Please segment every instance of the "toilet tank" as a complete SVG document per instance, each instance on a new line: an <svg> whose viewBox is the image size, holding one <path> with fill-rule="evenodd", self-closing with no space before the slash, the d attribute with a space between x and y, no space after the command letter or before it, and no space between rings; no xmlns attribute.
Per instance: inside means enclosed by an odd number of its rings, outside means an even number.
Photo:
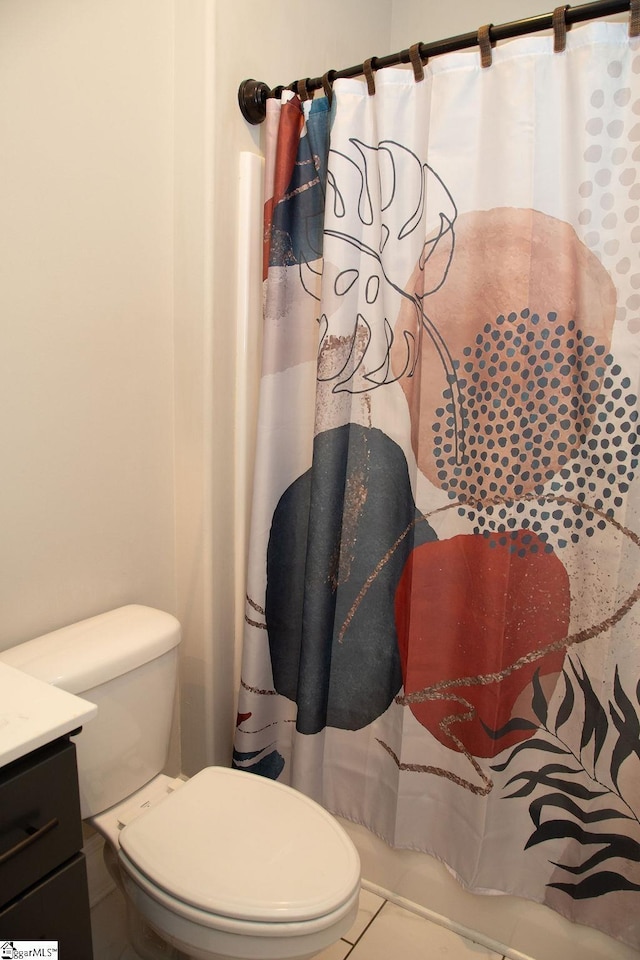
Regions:
<svg viewBox="0 0 640 960"><path fill-rule="evenodd" d="M98 706L98 712L76 738L82 818L93 816L124 799L162 771L167 759L177 676L177 648L180 641L180 624L171 614L140 605L129 605L74 624L0 652L0 660L24 672L92 702Z"/></svg>

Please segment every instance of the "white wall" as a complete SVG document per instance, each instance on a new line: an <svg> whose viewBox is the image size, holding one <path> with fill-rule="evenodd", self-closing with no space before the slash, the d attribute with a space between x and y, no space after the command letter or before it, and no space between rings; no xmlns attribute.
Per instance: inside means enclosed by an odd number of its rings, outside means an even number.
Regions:
<svg viewBox="0 0 640 960"><path fill-rule="evenodd" d="M556 4L547 0L458 0L454 3L425 2L421 0L393 0L393 19L391 37L391 47L393 51L406 48L415 42L431 42L474 31L486 23L500 24L550 12Z"/></svg>
<svg viewBox="0 0 640 960"><path fill-rule="evenodd" d="M132 600L172 610L175 606L173 480L172 211L172 0L1 0L0 19L0 648Z"/></svg>

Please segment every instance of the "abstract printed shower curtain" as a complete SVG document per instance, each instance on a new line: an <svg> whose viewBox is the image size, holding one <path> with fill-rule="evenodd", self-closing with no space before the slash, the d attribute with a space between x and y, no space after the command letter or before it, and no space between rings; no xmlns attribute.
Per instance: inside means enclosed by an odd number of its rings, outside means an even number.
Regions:
<svg viewBox="0 0 640 960"><path fill-rule="evenodd" d="M622 24L599 23L572 30L563 53L546 37L520 39L493 50L493 64L483 70L476 52L449 55L426 66L423 80L404 68L380 71L373 95L362 80L337 80L331 110L326 99L268 101L264 353L236 766L291 783L341 816L360 822L395 846L425 851L444 861L468 889L526 896L640 948L637 894L640 888L640 518L638 394L640 356L640 49Z"/></svg>

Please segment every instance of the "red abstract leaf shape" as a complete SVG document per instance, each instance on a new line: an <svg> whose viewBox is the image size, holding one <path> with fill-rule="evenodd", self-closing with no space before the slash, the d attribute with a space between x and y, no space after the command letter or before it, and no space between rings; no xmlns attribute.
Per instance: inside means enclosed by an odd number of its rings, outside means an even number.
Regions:
<svg viewBox="0 0 640 960"><path fill-rule="evenodd" d="M447 747L465 750L476 757L493 757L506 748L531 736L532 730L514 729L495 739L486 730L499 731L514 715L514 706L538 669L541 677L561 671L565 648L546 650L568 634L570 601L569 580L566 570L551 548L529 531L523 530L491 540L479 535L462 535L421 545L409 557L397 589L395 601L396 623L406 696L413 695L409 706L417 720ZM532 716L527 709L530 699L521 700L516 716Z"/></svg>

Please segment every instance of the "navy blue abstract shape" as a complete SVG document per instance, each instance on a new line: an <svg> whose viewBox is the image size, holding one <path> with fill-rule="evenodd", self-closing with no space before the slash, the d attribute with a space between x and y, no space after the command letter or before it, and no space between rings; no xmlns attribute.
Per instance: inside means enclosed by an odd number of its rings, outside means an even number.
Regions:
<svg viewBox="0 0 640 960"><path fill-rule="evenodd" d="M270 779L277 780L283 770L285 763L284 759L278 751L274 750L254 763L245 762L257 756L263 751L259 750L250 752L240 752L234 749L233 754L232 769L244 770Z"/></svg>
<svg viewBox="0 0 640 960"><path fill-rule="evenodd" d="M380 430L349 424L317 435L315 439L312 468L294 482L282 496L274 513L267 553L266 620L275 688L277 692L298 704L297 730L310 735L328 726L355 731L369 724L386 710L403 683L396 633L394 603L397 584L412 548L437 537L414 504L405 455L400 447Z"/></svg>

